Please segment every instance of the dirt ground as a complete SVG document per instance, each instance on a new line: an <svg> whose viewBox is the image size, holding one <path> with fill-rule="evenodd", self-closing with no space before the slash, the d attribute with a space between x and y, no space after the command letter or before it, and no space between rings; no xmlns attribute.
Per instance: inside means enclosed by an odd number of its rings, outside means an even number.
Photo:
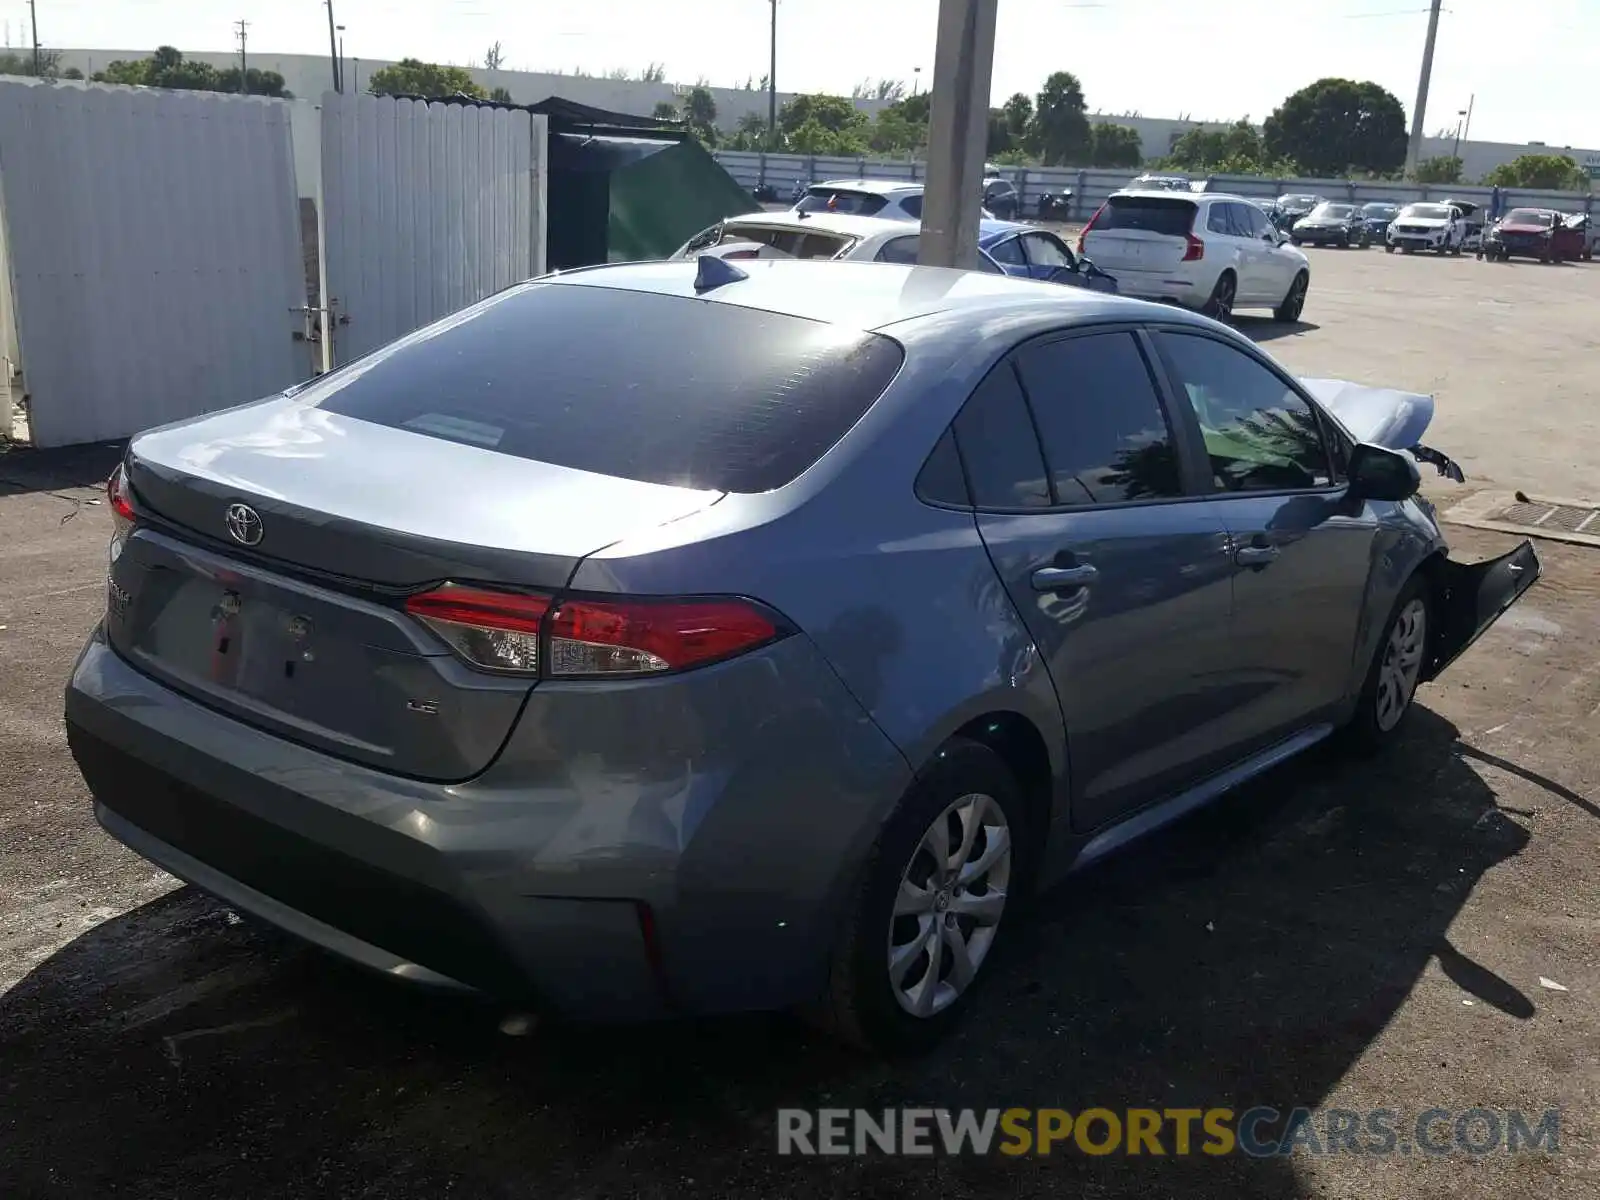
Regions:
<svg viewBox="0 0 1600 1200"><path fill-rule="evenodd" d="M115 449L0 457L0 1196L735 1197L1263 1197L1575 1197L1600 1195L1600 760L1600 551L1541 541L1544 580L1439 682L1425 688L1403 747L1370 763L1315 752L1053 892L1014 939L958 1036L926 1059L900 1065L862 1061L779 1016L618 1030L545 1026L520 1039L499 1034L493 1008L414 993L361 974L256 927L156 871L97 831L60 727L61 684L100 607L108 516L91 484L109 472ZM1428 440L1460 458L1476 486L1600 494L1593 417L1580 419L1596 335L1600 268L1496 265L1317 252L1307 323L1271 345L1295 369L1440 391L1440 417ZM782 1158L775 1153L776 1107L1248 1107L1396 1109L1402 1125L1427 1109L1562 1109L1559 1147L1552 1153L1250 1157ZM1514 539L1451 527L1460 556L1497 553ZM1467 489L1429 484L1442 508Z"/></svg>

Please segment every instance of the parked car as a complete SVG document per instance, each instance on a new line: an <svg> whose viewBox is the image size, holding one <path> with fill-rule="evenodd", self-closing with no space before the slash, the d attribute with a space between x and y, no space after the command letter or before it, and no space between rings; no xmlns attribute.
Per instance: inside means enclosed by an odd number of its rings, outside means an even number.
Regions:
<svg viewBox="0 0 1600 1200"><path fill-rule="evenodd" d="M1587 213L1567 215L1566 221L1569 226L1578 232L1581 240L1581 256L1584 261L1591 261L1600 245L1600 228Z"/></svg>
<svg viewBox="0 0 1600 1200"><path fill-rule="evenodd" d="M1194 190L1195 184L1188 175L1167 173L1144 173L1132 180L1123 190L1145 190L1188 191Z"/></svg>
<svg viewBox="0 0 1600 1200"><path fill-rule="evenodd" d="M1407 254L1431 250L1441 255L1461 253L1466 241L1466 223L1460 210L1454 206L1435 202L1423 202L1405 205L1389 225L1385 250L1391 253L1398 249Z"/></svg>
<svg viewBox="0 0 1600 1200"><path fill-rule="evenodd" d="M136 435L107 488L114 525L104 618L85 643L65 691L65 732L104 829L150 861L249 914L398 980L473 988L525 1006L604 1020L814 1005L847 1039L879 1049L929 1043L959 1017L1028 895L1336 733L1363 746L1401 745L1417 685L1441 673L1540 573L1531 545L1476 566L1454 562L1407 453L1432 415L1428 398L1293 377L1239 333L1173 309L995 276L876 265L706 259L586 268L517 285L285 394Z"/></svg>
<svg viewBox="0 0 1600 1200"><path fill-rule="evenodd" d="M1361 206L1362 215L1370 240L1386 243L1388 228L1400 210L1400 206L1392 203L1384 202L1370 202Z"/></svg>
<svg viewBox="0 0 1600 1200"><path fill-rule="evenodd" d="M1121 294L1176 303L1224 320L1238 307L1271 309L1278 320L1289 322L1300 319L1310 281L1309 261L1303 253L1289 245L1287 236L1273 228L1264 211L1245 198L1218 193L1176 193L1165 191L1126 191L1113 194L1089 221L1079 239L1078 250L1117 278Z"/></svg>
<svg viewBox="0 0 1600 1200"><path fill-rule="evenodd" d="M1353 204L1324 201L1293 224L1290 234L1292 244L1334 245L1344 248L1355 246L1366 248L1371 242L1360 208Z"/></svg>
<svg viewBox="0 0 1600 1200"><path fill-rule="evenodd" d="M1321 197L1313 194L1286 194L1278 197L1268 209L1268 214L1274 226L1285 232L1291 230L1296 222L1308 214L1324 201Z"/></svg>
<svg viewBox="0 0 1600 1200"><path fill-rule="evenodd" d="M724 220L696 235L673 255L681 260L707 254L726 260L793 258L916 263L921 227L909 228L905 221L824 213L760 213ZM980 269L1113 293L1118 290L1117 280L1087 259L1076 257L1055 234L1029 225L986 218L980 221Z"/></svg>
<svg viewBox="0 0 1600 1200"><path fill-rule="evenodd" d="M848 215L869 216L912 221L921 221L924 190L924 184L887 180L836 180L808 185L790 211L813 213L833 212ZM991 218L994 214L985 207L983 215Z"/></svg>
<svg viewBox="0 0 1600 1200"><path fill-rule="evenodd" d="M1461 248L1465 251L1474 251L1479 248L1485 225L1485 218L1483 206L1476 202L1448 197L1441 202L1459 211L1464 226L1462 235Z"/></svg>
<svg viewBox="0 0 1600 1200"><path fill-rule="evenodd" d="M1549 209L1513 208L1485 234L1484 255L1491 260L1508 261L1514 257L1535 258L1546 263L1578 260L1584 258L1590 247L1585 231L1570 225L1561 213Z"/></svg>
<svg viewBox="0 0 1600 1200"><path fill-rule="evenodd" d="M1022 214L1022 195L1010 181L998 176L990 176L985 179L983 185L983 207L997 219L1006 220L1013 220Z"/></svg>

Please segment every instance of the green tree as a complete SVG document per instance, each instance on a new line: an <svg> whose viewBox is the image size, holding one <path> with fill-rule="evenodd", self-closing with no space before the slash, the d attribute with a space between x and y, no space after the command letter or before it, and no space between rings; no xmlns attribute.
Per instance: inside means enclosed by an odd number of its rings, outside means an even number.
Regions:
<svg viewBox="0 0 1600 1200"><path fill-rule="evenodd" d="M1129 168L1138 166L1143 162L1142 140L1137 130L1128 126L1099 122L1092 127L1091 162L1093 166L1104 168Z"/></svg>
<svg viewBox="0 0 1600 1200"><path fill-rule="evenodd" d="M1292 164L1271 157L1259 132L1245 119L1221 129L1192 128L1177 139L1163 165L1167 168L1189 172L1212 174L1293 174Z"/></svg>
<svg viewBox="0 0 1600 1200"><path fill-rule="evenodd" d="M892 105L880 111L872 126L868 146L874 152L893 155L914 154L926 145L927 127L925 123L917 124L908 119L900 106Z"/></svg>
<svg viewBox="0 0 1600 1200"><path fill-rule="evenodd" d="M685 98L683 104L683 116L690 129L704 144L711 146L717 143L717 109L714 98L707 86L695 85Z"/></svg>
<svg viewBox="0 0 1600 1200"><path fill-rule="evenodd" d="M220 70L205 62L188 60L175 47L163 46L148 58L130 61L117 59L91 78L96 82L171 89L238 93L245 91L252 95L291 99L293 95L284 86L285 82L280 73L250 68L241 79L240 68L232 67Z"/></svg>
<svg viewBox="0 0 1600 1200"><path fill-rule="evenodd" d="M668 101L661 101L656 103L651 115L657 120L677 121L681 119L675 105Z"/></svg>
<svg viewBox="0 0 1600 1200"><path fill-rule="evenodd" d="M1483 185L1545 190L1589 190L1589 180L1586 173L1572 157L1566 155L1550 154L1525 154L1492 169L1483 179Z"/></svg>
<svg viewBox="0 0 1600 1200"><path fill-rule="evenodd" d="M1091 151L1091 134L1081 85L1074 75L1065 71L1054 73L1047 78L1035 102L1031 141L1045 165L1087 165Z"/></svg>
<svg viewBox="0 0 1600 1200"><path fill-rule="evenodd" d="M25 76L35 76L34 58L31 52L22 54L7 52L0 55L0 75ZM53 50L40 50L37 75L42 78L82 78L82 74L73 69L63 72L60 67L60 52Z"/></svg>
<svg viewBox="0 0 1600 1200"><path fill-rule="evenodd" d="M1008 136L1013 147L1022 148L1026 146L1034 113L1033 99L1022 93L1014 93L1001 107Z"/></svg>
<svg viewBox="0 0 1600 1200"><path fill-rule="evenodd" d="M778 114L778 123L787 140L792 141L801 129L813 123L829 134L858 134L864 144L869 119L846 98L821 94L805 94L796 96L781 107ZM800 153L832 153L832 151L801 150Z"/></svg>
<svg viewBox="0 0 1600 1200"><path fill-rule="evenodd" d="M1412 177L1417 183L1454 184L1462 181L1462 158L1445 155L1433 157L1420 161Z"/></svg>
<svg viewBox="0 0 1600 1200"><path fill-rule="evenodd" d="M1325 77L1292 94L1266 119L1263 130L1265 147L1270 157L1295 161L1302 170L1318 176L1331 177L1353 171L1387 175L1400 168L1405 159L1407 139L1405 112L1399 100L1379 84Z"/></svg>
<svg viewBox="0 0 1600 1200"><path fill-rule="evenodd" d="M513 102L512 96L508 89L502 86L497 86L489 91L488 99L494 102L508 104Z"/></svg>
<svg viewBox="0 0 1600 1200"><path fill-rule="evenodd" d="M373 95L416 96L431 98L444 98L463 96L475 99L487 99L486 92L464 68L424 62L413 58L408 58L374 72L369 79L368 91Z"/></svg>

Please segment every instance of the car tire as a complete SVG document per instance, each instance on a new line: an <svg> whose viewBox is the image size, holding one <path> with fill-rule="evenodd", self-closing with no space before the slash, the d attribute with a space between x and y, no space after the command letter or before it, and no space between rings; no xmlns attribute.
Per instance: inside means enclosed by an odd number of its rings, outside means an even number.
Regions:
<svg viewBox="0 0 1600 1200"><path fill-rule="evenodd" d="M1291 244L1295 247L1300 247L1303 243L1302 239L1291 236Z"/></svg>
<svg viewBox="0 0 1600 1200"><path fill-rule="evenodd" d="M814 1015L837 1039L880 1056L913 1053L930 1048L948 1032L987 977L984 970L1004 934L1016 923L1026 876L1021 859L1031 842L1025 831L1026 807L1012 771L993 749L970 740L954 739L908 789L870 852L832 957L827 995ZM938 873L933 845L946 846L945 874ZM960 880L986 860L988 864L965 885ZM961 980L962 961L972 970Z"/></svg>
<svg viewBox="0 0 1600 1200"><path fill-rule="evenodd" d="M1344 746L1360 754L1378 751L1397 737L1413 707L1415 695L1432 644L1435 611L1432 592L1425 577L1418 572L1404 585L1385 623L1353 714L1341 732Z"/></svg>
<svg viewBox="0 0 1600 1200"><path fill-rule="evenodd" d="M1276 321L1283 323L1293 323L1298 322L1303 311L1309 285L1309 274L1305 271L1300 271L1292 281L1290 288L1281 304L1274 309L1273 316Z"/></svg>
<svg viewBox="0 0 1600 1200"><path fill-rule="evenodd" d="M1395 246L1391 243L1385 243L1385 252L1391 254L1395 253Z"/></svg>
<svg viewBox="0 0 1600 1200"><path fill-rule="evenodd" d="M1216 320L1226 322L1231 318L1237 295L1237 282L1232 270L1224 270L1219 277L1211 295L1201 310L1203 314Z"/></svg>

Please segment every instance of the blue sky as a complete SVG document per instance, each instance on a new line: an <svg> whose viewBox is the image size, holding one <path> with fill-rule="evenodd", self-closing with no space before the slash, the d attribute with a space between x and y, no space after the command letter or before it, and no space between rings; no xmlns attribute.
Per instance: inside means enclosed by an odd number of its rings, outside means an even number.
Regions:
<svg viewBox="0 0 1600 1200"><path fill-rule="evenodd" d="M1225 6L1190 0L1001 0L994 80L995 101L1017 90L1032 93L1051 70L1070 69L1082 80L1091 109L1154 116L1259 120L1295 88L1326 74L1375 79L1412 106L1426 24L1427 0L1228 0ZM502 42L508 67L535 70L584 68L592 72L664 62L670 81L731 85L766 72L768 0L587 0L582 5L545 0L334 0L351 57L478 62L489 43ZM1489 140L1600 147L1600 110L1591 99L1600 47L1600 0L1447 0L1440 31L1426 131L1452 127L1475 93L1472 136ZM248 19L252 46L263 52L323 53L327 46L326 10L320 0L39 0L40 37L45 46L146 49L165 42L187 49L227 50L234 45L231 21ZM784 89L847 91L862 78L931 78L937 0L780 0L778 85ZM28 12L23 0L0 0L13 47L26 42Z"/></svg>

